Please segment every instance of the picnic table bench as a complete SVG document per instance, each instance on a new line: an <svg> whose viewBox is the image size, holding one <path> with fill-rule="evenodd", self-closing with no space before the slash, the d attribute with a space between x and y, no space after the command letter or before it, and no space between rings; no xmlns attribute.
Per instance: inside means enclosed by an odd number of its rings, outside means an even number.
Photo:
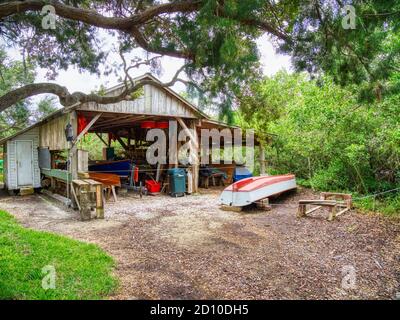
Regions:
<svg viewBox="0 0 400 320"><path fill-rule="evenodd" d="M352 198L351 194L336 193L328 192L322 192L321 195L321 199L309 200L299 200L298 205L297 217L304 217L313 212L321 208L325 207L329 208L329 212L328 221L333 221L337 217L348 211L352 209ZM312 206L316 206L307 211L307 205ZM338 208L343 209L337 212Z"/></svg>

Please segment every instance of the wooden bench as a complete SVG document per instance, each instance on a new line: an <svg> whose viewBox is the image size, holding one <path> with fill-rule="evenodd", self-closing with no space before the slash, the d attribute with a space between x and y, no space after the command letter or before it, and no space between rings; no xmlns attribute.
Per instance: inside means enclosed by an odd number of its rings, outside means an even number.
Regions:
<svg viewBox="0 0 400 320"><path fill-rule="evenodd" d="M225 186L223 174L219 173L214 173L216 174L212 174L209 176L201 176L201 181L202 181L201 185L205 188L208 189L209 187L209 183L211 177L212 185L213 187L217 186L216 179L219 179L219 185L221 186Z"/></svg>
<svg viewBox="0 0 400 320"><path fill-rule="evenodd" d="M96 211L97 218L104 218L103 188L101 183L91 179L74 179L71 183L71 190L75 201L79 209L82 220L91 220L91 209L95 207Z"/></svg>
<svg viewBox="0 0 400 320"><path fill-rule="evenodd" d="M321 199L311 200L299 200L298 206L297 217L304 217L313 212L321 208L325 207L329 208L329 212L328 221L333 221L337 217L348 211L352 209L352 196L349 194L336 193L323 192L321 195ZM316 206L314 207L307 211L307 206ZM341 208L339 212L336 211Z"/></svg>

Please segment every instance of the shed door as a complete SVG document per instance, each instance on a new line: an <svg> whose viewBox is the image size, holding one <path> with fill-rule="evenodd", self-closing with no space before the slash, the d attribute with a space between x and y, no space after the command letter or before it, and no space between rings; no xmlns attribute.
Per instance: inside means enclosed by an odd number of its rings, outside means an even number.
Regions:
<svg viewBox="0 0 400 320"><path fill-rule="evenodd" d="M18 187L23 186L28 186L26 185L33 186L33 167L32 150L33 146L32 145L32 141L16 141L16 145L17 171L17 177Z"/></svg>

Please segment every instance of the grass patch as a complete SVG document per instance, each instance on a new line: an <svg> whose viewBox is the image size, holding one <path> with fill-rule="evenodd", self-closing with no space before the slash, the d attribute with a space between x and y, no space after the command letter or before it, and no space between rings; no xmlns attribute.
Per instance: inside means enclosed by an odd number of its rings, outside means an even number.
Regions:
<svg viewBox="0 0 400 320"><path fill-rule="evenodd" d="M399 218L400 216L400 195L396 196L390 196L383 198L375 198L371 197L360 200L355 202L355 206L360 209L364 211L379 212L387 216Z"/></svg>
<svg viewBox="0 0 400 320"><path fill-rule="evenodd" d="M36 231L24 228L18 224L13 216L6 212L0 210L0 299L100 299L105 297L115 290L118 281L111 274L114 263L113 259L97 246L92 244L88 244L50 233ZM48 273L42 271L44 266L54 266L56 273L55 289L42 289L42 280Z"/></svg>

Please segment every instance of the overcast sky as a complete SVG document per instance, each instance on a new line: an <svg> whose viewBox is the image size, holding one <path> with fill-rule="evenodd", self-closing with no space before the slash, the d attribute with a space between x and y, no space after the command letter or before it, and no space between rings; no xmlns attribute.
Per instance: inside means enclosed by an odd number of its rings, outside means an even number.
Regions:
<svg viewBox="0 0 400 320"><path fill-rule="evenodd" d="M54 81L50 81L45 77L46 73L46 69L38 69L37 72L36 82L54 82L67 87L70 92L79 91L86 93L96 90L102 85L106 87L111 87L119 83L117 75L112 74L105 76L103 75L99 77L91 74L87 72L81 73L74 68L70 68L66 71L60 71L58 76ZM275 53L274 47L266 35L260 37L257 42L261 57L261 61L265 75L273 75L283 69L290 71L291 69L290 57ZM162 59L162 74L158 78L162 81L169 81L181 66L183 62L179 59L167 57ZM104 35L105 46L109 48L113 47L113 39L108 35ZM114 59L119 62L121 61L118 54L110 52L107 63L112 63ZM131 75L138 76L150 70L145 67L132 71ZM8 54L15 59L22 59L17 50L9 50ZM185 90L183 83L176 83L173 89L179 93ZM38 101L44 97L44 95L39 95L32 100Z"/></svg>
<svg viewBox="0 0 400 320"><path fill-rule="evenodd" d="M80 73L75 69L70 68L68 71L61 71L55 82L65 86L71 91L76 91L78 90L87 93L97 88L102 84L108 87L110 87L118 83L118 78L113 75L97 77L88 73ZM291 68L290 57L276 54L273 46L266 35L258 39L257 43L261 54L261 60L265 76L266 75L272 75L282 69L290 70ZM163 72L159 79L163 81L169 81L183 62L179 59L172 58L166 57L168 58L163 58L162 65ZM39 70L36 82L46 82L45 74L46 70ZM145 67L135 71L133 71L135 75L140 75L148 71ZM114 54L110 54L109 59L119 59L118 55ZM183 88L183 84L177 84L177 86Z"/></svg>

